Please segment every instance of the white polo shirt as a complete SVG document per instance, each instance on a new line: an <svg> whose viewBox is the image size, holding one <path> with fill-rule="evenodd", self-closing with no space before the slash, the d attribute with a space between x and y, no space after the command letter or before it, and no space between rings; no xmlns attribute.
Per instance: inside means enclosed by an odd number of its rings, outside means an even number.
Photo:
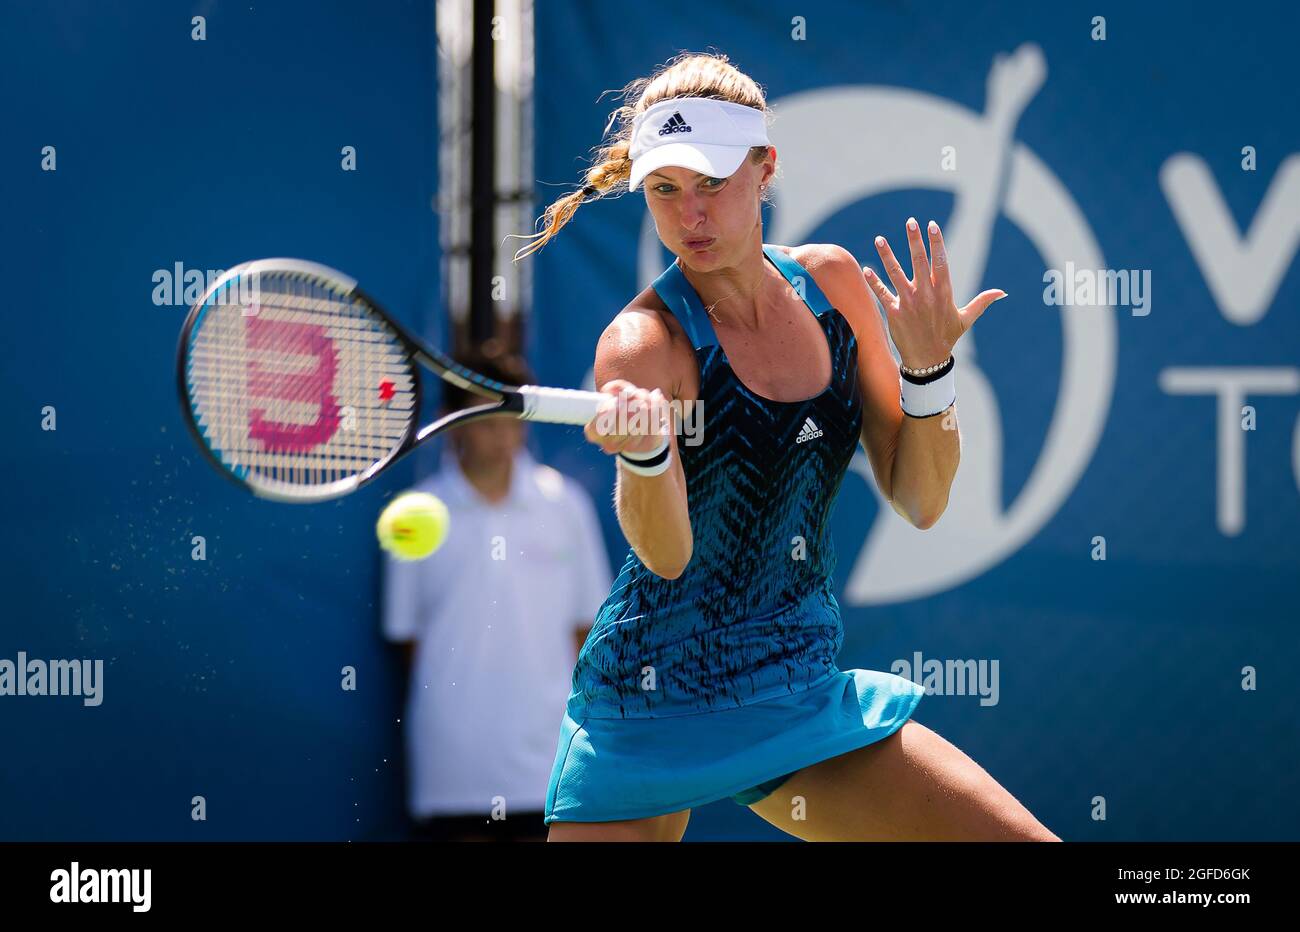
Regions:
<svg viewBox="0 0 1300 932"><path fill-rule="evenodd" d="M490 813L498 795L505 800L506 812L542 811L576 658L575 629L590 626L611 585L611 575L594 506L583 488L522 450L515 458L508 498L497 504L488 503L467 480L448 444L438 473L416 486L443 499L451 515L449 536L436 554L408 564L385 558L383 621L384 636L394 641L418 640L403 723L407 752L409 811L415 816Z"/></svg>

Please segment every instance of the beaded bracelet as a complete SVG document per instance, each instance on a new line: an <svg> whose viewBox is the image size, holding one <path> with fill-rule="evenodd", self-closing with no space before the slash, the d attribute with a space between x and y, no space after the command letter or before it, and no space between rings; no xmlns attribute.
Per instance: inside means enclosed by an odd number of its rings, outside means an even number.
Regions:
<svg viewBox="0 0 1300 932"><path fill-rule="evenodd" d="M951 354L948 358L940 363L930 367L915 369L900 365L900 371L904 374L916 376L925 376L934 373L949 366L950 363L954 362L954 358Z"/></svg>

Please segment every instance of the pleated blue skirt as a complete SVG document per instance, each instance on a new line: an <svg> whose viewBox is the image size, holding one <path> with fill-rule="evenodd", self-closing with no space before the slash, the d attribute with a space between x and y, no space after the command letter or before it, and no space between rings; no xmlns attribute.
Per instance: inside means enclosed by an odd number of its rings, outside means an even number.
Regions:
<svg viewBox="0 0 1300 932"><path fill-rule="evenodd" d="M810 765L884 739L900 728L912 716L925 688L892 673L855 669L833 673L806 690L730 709L653 718L593 718L566 708L546 800L545 821L595 822L637 819L672 813L729 798L744 806L760 798L783 777Z"/></svg>

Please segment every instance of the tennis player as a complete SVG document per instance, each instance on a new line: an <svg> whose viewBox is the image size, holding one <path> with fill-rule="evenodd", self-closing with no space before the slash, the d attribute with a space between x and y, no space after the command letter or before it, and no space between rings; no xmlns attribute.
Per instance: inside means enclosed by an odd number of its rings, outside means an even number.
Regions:
<svg viewBox="0 0 1300 932"><path fill-rule="evenodd" d="M828 521L844 475L860 441L885 499L917 529L932 527L944 510L959 458L952 345L1003 292L986 290L961 309L954 304L941 231L929 223L930 260L919 224L909 219L910 280L883 237L875 241L893 290L839 245L764 245L760 209L777 167L761 88L721 55L683 53L654 75L627 86L618 131L586 174L585 187L550 206L527 255L555 235L582 201L641 184L660 239L677 260L609 324L597 344L594 378L611 399L585 428L586 438L617 458L616 511L631 550L578 657L546 800L549 840L681 840L692 808L729 797L790 834L805 840L1059 840L983 769L950 743L912 718L924 688L894 674L835 666L844 633L831 579L836 562ZM683 442L670 405L701 404L702 443ZM882 303L902 366L892 356L871 293Z"/></svg>

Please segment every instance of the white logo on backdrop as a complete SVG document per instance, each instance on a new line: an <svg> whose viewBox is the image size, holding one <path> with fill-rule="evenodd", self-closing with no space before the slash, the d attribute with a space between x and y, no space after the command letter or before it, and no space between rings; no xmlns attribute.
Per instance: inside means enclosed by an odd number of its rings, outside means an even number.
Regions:
<svg viewBox="0 0 1300 932"><path fill-rule="evenodd" d="M995 62L988 79L986 113L975 113L942 98L908 89L872 86L839 86L798 93L774 101L773 145L777 146L783 175L774 189L774 219L765 239L777 243L801 243L835 213L860 200L895 190L930 189L953 192L954 210L945 227L955 294L961 302L980 291L995 221L1002 214L1025 234L1049 268L1063 268L1068 260L1080 268L1101 269L1107 266L1088 223L1062 183L1013 134L1020 115L1046 78L1046 64L1037 46L1027 45ZM1116 365L1116 320L1113 306L1059 307L1064 342L1058 396L1044 446L1022 491L1011 504L1001 502L1002 428L998 399L977 363L974 328L956 347L963 457L943 520L922 533L884 504L854 563L844 594L851 605L866 605L918 598L961 584L1013 554L1055 514L1086 468L1097 445L1111 401ZM639 247L639 275L643 288L663 270L662 249L648 211ZM850 468L879 493L865 455L860 449ZM955 149L958 171L944 171L940 163L946 146ZM1033 298L1022 300L1022 312L1055 313Z"/></svg>

